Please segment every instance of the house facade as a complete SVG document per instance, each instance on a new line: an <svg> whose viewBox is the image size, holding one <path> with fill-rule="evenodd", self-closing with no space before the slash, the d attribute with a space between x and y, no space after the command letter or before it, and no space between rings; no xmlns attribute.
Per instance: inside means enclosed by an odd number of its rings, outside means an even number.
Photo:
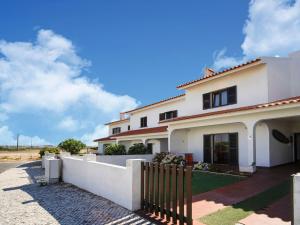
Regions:
<svg viewBox="0 0 300 225"><path fill-rule="evenodd" d="M300 159L300 51L292 53L287 57L262 57L234 67L218 72L208 69L202 78L182 84L177 87L183 94L125 112L120 113L120 120L108 123L109 129L109 136L95 140L98 144L98 150L101 154L107 144L116 143L125 145L127 149L135 143L143 143L152 149L152 153L163 152L169 152L179 154L192 153L194 161L198 161L219 164L236 165L242 172L254 172L257 166L270 167L293 162Z"/></svg>

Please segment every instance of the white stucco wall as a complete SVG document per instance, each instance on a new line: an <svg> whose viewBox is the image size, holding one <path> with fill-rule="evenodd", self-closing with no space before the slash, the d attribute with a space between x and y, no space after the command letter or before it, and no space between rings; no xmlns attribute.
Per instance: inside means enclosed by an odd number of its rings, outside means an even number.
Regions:
<svg viewBox="0 0 300 225"><path fill-rule="evenodd" d="M117 124L113 124L109 125L109 135L112 135L112 129L117 127L121 127L121 132L129 131L128 130L128 125L130 125L130 121L125 121L121 122Z"/></svg>
<svg viewBox="0 0 300 225"><path fill-rule="evenodd" d="M130 210L136 210L140 208L140 184L141 160L127 160L126 167L118 166L110 164L88 161L81 159L77 159L69 157L63 157L63 178L64 182L70 183L81 188L108 199Z"/></svg>
<svg viewBox="0 0 300 225"><path fill-rule="evenodd" d="M160 126L159 121L159 114L165 112L174 110L178 110L178 116L182 116L182 106L184 101L184 97L180 97L179 99L170 101L158 106L136 112L133 112L130 117L131 128L134 129L140 129L140 118L147 116L147 123L148 127L155 127Z"/></svg>
<svg viewBox="0 0 300 225"><path fill-rule="evenodd" d="M300 90L299 86L300 82L300 51L296 52L289 54L290 62L291 81L291 95L294 96L300 96Z"/></svg>
<svg viewBox="0 0 300 225"><path fill-rule="evenodd" d="M269 129L266 123L262 122L259 122L256 126L255 130L256 132L256 166L267 167L271 166L270 165L270 144Z"/></svg>
<svg viewBox="0 0 300 225"><path fill-rule="evenodd" d="M293 184L292 182L293 188L293 214L294 218L292 218L293 220L293 224L296 225L300 224L300 190L300 173L297 173L297 174L293 176Z"/></svg>
<svg viewBox="0 0 300 225"><path fill-rule="evenodd" d="M267 102L268 97L267 82L267 72L266 65L260 65L240 72L236 72L230 75L209 81L192 87L186 90L186 101L185 101L182 114L187 115L197 114L207 112L216 111L250 105L254 105L259 103L263 103ZM237 104L220 107L211 109L203 110L203 94L233 86L237 85Z"/></svg>
<svg viewBox="0 0 300 225"><path fill-rule="evenodd" d="M267 63L268 79L268 87L267 85L268 93L268 102L271 102L280 99L288 98L291 97L291 80L290 69L289 65L290 61L288 58L266 57L263 57L263 61Z"/></svg>
<svg viewBox="0 0 300 225"><path fill-rule="evenodd" d="M272 129L276 129L283 133L283 134L289 138L293 135L291 128L291 124L286 121L275 120L273 121L265 121L268 126L270 134L269 137L270 142L269 146L270 154L270 166L274 166L291 162L293 161L293 147L292 143L286 144L280 142L275 139L272 134Z"/></svg>
<svg viewBox="0 0 300 225"><path fill-rule="evenodd" d="M153 154L149 154L145 155L108 155L100 155L96 157L96 161L98 162L112 164L120 166L126 166L126 161L129 159L141 159L146 161L151 162L154 156Z"/></svg>

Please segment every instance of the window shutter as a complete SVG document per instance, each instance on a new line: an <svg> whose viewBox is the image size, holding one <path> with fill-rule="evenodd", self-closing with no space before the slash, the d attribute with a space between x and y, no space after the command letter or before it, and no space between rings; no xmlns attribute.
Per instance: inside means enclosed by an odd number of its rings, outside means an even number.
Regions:
<svg viewBox="0 0 300 225"><path fill-rule="evenodd" d="M203 144L204 142L203 151L203 161L206 163L212 163L211 157L211 153L212 149L210 148L212 147L211 143L212 145L211 138L213 136L209 135L204 135L203 138Z"/></svg>
<svg viewBox="0 0 300 225"><path fill-rule="evenodd" d="M159 119L160 121L165 120L165 113L160 113L159 115Z"/></svg>
<svg viewBox="0 0 300 225"><path fill-rule="evenodd" d="M211 108L211 93L205 93L207 94L203 94L203 108L204 110L207 109Z"/></svg>
<svg viewBox="0 0 300 225"><path fill-rule="evenodd" d="M238 87L234 86L232 87L231 87L227 89L228 91L228 104L236 104L237 102L237 88Z"/></svg>
<svg viewBox="0 0 300 225"><path fill-rule="evenodd" d="M238 133L230 133L229 136L229 140L230 156L230 164L233 165L238 165Z"/></svg>

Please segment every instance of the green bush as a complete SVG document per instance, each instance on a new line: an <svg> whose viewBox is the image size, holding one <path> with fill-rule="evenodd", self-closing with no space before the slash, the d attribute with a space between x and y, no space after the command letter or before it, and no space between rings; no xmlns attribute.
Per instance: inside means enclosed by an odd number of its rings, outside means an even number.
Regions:
<svg viewBox="0 0 300 225"><path fill-rule="evenodd" d="M116 144L110 144L112 145L107 145L104 150L104 154L107 155L126 155L126 150L124 145Z"/></svg>
<svg viewBox="0 0 300 225"><path fill-rule="evenodd" d="M134 145L130 147L127 154L129 155L142 154L151 154L150 150L143 144L141 143L137 143L139 144L134 144Z"/></svg>
<svg viewBox="0 0 300 225"><path fill-rule="evenodd" d="M72 154L78 154L80 151L81 150L86 147L86 145L80 141L79 140L71 139L67 139L65 140L58 145L58 147L66 151L66 152L70 152Z"/></svg>
<svg viewBox="0 0 300 225"><path fill-rule="evenodd" d="M41 158L44 154L45 156L45 152L53 153L55 154L59 154L60 152L60 150L58 148L54 147L47 147L40 149L39 153Z"/></svg>

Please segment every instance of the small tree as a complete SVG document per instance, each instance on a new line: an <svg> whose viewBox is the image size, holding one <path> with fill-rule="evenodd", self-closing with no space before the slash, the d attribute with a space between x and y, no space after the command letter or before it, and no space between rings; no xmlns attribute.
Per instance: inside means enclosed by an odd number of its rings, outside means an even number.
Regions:
<svg viewBox="0 0 300 225"><path fill-rule="evenodd" d="M72 139L67 139L62 142L58 145L58 147L66 151L71 153L72 154L78 154L80 151L81 150L86 147L86 145L80 141L78 140L73 139L71 138Z"/></svg>
<svg viewBox="0 0 300 225"><path fill-rule="evenodd" d="M126 150L124 145L116 144L110 144L112 145L108 145L105 147L104 154L107 155L124 155L126 154Z"/></svg>

